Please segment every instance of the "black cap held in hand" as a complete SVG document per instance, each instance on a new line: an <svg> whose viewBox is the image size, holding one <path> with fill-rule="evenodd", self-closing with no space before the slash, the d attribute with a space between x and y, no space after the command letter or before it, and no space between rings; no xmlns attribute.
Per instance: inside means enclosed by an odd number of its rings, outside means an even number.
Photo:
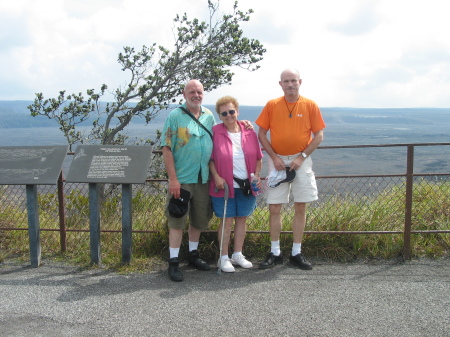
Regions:
<svg viewBox="0 0 450 337"><path fill-rule="evenodd" d="M173 196L170 200L168 205L168 209L170 216L177 218L180 218L184 216L187 212L189 207L190 193L190 192L186 190L181 188L180 191L180 198L176 200Z"/></svg>

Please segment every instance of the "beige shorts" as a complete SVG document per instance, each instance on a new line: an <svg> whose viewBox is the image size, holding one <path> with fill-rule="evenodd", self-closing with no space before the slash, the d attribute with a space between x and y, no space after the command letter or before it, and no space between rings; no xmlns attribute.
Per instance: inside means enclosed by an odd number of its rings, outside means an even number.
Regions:
<svg viewBox="0 0 450 337"><path fill-rule="evenodd" d="M208 188L209 184L195 183L193 184L181 184L182 188L187 190L191 193L191 197L187 214L180 218L175 218L170 216L167 208L171 196L168 192L166 196L165 213L168 220L168 227L174 229L185 229L187 217L189 213L190 225L202 231L208 229L209 222L213 215L210 197Z"/></svg>
<svg viewBox="0 0 450 337"><path fill-rule="evenodd" d="M266 187L266 200L267 204L284 204L289 202L291 189L292 191L294 202L302 203L306 203L314 201L318 199L318 191L314 172L313 172L312 167L313 163L311 157L307 157L300 168L296 170L296 178L290 183L282 183L277 187L274 188ZM286 156L279 156L284 162L286 166L289 166L293 159L297 157L299 154ZM274 168L273 162L269 156L268 160L269 172Z"/></svg>

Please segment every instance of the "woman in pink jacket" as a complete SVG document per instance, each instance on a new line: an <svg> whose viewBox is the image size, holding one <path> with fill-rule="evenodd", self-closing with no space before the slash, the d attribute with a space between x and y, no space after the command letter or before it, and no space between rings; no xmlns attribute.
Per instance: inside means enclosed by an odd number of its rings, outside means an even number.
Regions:
<svg viewBox="0 0 450 337"><path fill-rule="evenodd" d="M261 189L260 173L262 165L262 153L255 130L246 130L242 123L238 121L239 111L239 105L236 99L228 95L219 99L216 103L216 110L222 123L213 126L213 149L210 164L210 170L213 177L210 182L209 190L214 211L217 217L222 218L224 213L224 181L229 187L229 198L227 204L222 253L219 264L222 271L227 272L235 272L233 265L238 265L244 268L252 268L252 263L246 259L242 252L246 231L246 220L256 207L256 193L251 189L242 189L238 182L245 182L245 186L249 186L250 177L252 173L257 177L257 186ZM230 260L228 252L233 219L235 223L234 232L234 252ZM219 242L221 241L222 222L221 220L218 232Z"/></svg>

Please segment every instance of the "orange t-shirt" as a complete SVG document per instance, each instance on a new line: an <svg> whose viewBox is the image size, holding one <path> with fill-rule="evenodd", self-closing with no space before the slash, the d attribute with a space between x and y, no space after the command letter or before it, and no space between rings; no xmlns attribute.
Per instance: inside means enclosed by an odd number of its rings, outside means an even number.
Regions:
<svg viewBox="0 0 450 337"><path fill-rule="evenodd" d="M286 103L284 96L271 100L266 104L256 121L257 125L269 131L270 131L270 140L273 150L280 155L292 155L302 152L312 140L312 134L325 128L325 125L319 108L315 102L311 100L301 96L296 103Z"/></svg>

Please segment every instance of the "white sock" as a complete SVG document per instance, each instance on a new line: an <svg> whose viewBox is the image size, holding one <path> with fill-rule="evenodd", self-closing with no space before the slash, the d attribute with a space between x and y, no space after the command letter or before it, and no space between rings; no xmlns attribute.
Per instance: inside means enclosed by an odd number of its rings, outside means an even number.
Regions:
<svg viewBox="0 0 450 337"><path fill-rule="evenodd" d="M271 251L275 256L279 256L281 253L280 245L280 241L279 240L277 241L271 241Z"/></svg>
<svg viewBox="0 0 450 337"><path fill-rule="evenodd" d="M301 243L293 243L292 250L292 256L295 256L301 253Z"/></svg>
<svg viewBox="0 0 450 337"><path fill-rule="evenodd" d="M227 255L222 255L221 258L222 260L226 260L230 257Z"/></svg>
<svg viewBox="0 0 450 337"><path fill-rule="evenodd" d="M242 255L242 252L234 252L232 256L233 259L237 258Z"/></svg>
<svg viewBox="0 0 450 337"><path fill-rule="evenodd" d="M169 247L170 258L178 257L180 248L171 248Z"/></svg>
<svg viewBox="0 0 450 337"><path fill-rule="evenodd" d="M193 242L189 241L189 250L190 252L194 250L197 250L198 248L199 242Z"/></svg>

